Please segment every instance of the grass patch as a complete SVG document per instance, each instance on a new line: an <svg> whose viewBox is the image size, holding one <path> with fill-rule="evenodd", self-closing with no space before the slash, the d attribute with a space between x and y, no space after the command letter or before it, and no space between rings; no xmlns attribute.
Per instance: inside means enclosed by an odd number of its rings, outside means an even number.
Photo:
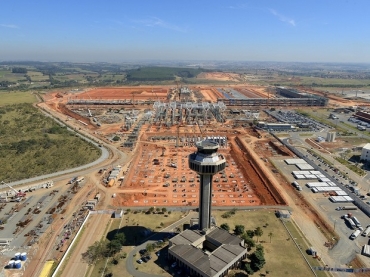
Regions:
<svg viewBox="0 0 370 277"><path fill-rule="evenodd" d="M306 253L306 249L309 249L311 246L300 230L293 221L288 221L284 224L292 235L295 241L300 247L301 248L304 255L309 262L312 267L317 266L323 266L323 263L317 259ZM328 276L326 272L320 271L316 271L317 276L319 277L323 277Z"/></svg>
<svg viewBox="0 0 370 277"><path fill-rule="evenodd" d="M220 216L225 212L221 211L213 211L217 224L220 225L224 223L228 224L232 230L239 224L244 225L246 230L254 230L258 227L262 227L263 233L259 239L265 250L266 263L261 272L254 273L252 276L257 276L267 270L269 272L268 276L274 277L285 276L311 276L313 275L294 243L289 237L289 235L280 221L275 215L273 211L263 210L247 210L245 211L237 211L233 217L224 219ZM272 233L271 242L269 236L270 231ZM257 241L256 237L252 238Z"/></svg>
<svg viewBox="0 0 370 277"><path fill-rule="evenodd" d="M345 133L348 131L337 124L333 123L333 122L326 118L324 118L324 116L327 117L326 114L320 113L319 111L315 110L315 114L306 110L296 110L296 112L302 115L310 118L318 122L320 122L329 126L330 126L340 132Z"/></svg>
<svg viewBox="0 0 370 277"><path fill-rule="evenodd" d="M149 229L155 231L170 225L180 219L185 214L182 212L174 212L162 214L161 213L153 214L145 214L145 211L132 211L124 215L123 219L113 219L108 229L106 237L101 238L104 240L111 237L116 233L120 223L121 222L120 232L124 232L126 239L126 245L122 248L121 252L116 255L119 256L124 253L128 253L132 250L132 246L139 244L145 238L144 234L139 232ZM141 265L135 264L140 270L146 272L163 276L171 276L166 273L155 262L158 257L152 253L152 260ZM112 258L109 258L106 272L111 272L115 276L129 276L125 268L126 259L120 259L117 265L112 264ZM93 268L90 277L101 277L102 271L105 265L106 261L105 259L97 262ZM160 226L162 221L164 227Z"/></svg>
<svg viewBox="0 0 370 277"><path fill-rule="evenodd" d="M359 175L359 176L363 176L366 175L366 172L363 170L357 167L357 166L350 163L346 160L342 158L338 157L335 157L333 158L339 162L344 165L352 171Z"/></svg>
<svg viewBox="0 0 370 277"><path fill-rule="evenodd" d="M58 124L51 118L46 116L30 104L19 104L15 105L11 105L0 108L0 162L3 166L0 167L0 173L1 179L7 182L38 176L80 166L91 162L97 159L101 155L101 150L92 144L85 141L81 138Z"/></svg>
<svg viewBox="0 0 370 277"><path fill-rule="evenodd" d="M14 91L16 92L0 92L1 104L0 108L2 106L17 104L22 103L36 103L36 99L35 95L34 95L29 92L19 92Z"/></svg>

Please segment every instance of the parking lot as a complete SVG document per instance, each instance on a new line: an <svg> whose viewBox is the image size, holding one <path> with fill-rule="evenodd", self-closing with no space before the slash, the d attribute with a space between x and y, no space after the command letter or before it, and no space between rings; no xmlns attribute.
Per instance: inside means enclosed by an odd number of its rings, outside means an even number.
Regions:
<svg viewBox="0 0 370 277"><path fill-rule="evenodd" d="M311 131L318 132L325 128L329 127L330 129L330 126L325 125L325 124L312 119L308 117L291 110L281 110L271 111L267 110L265 111L277 120L282 123L286 123L295 125L303 129L310 129Z"/></svg>
<svg viewBox="0 0 370 277"><path fill-rule="evenodd" d="M342 217L344 215L349 213L358 218L361 223L362 228L366 228L370 223L369 217L360 210L336 210L336 208L346 206L353 206L352 202L344 203L334 203L329 200L330 194L326 192L324 193L314 193L305 184L313 180L296 180L293 176L291 172L298 169L293 165L288 165L282 161L274 160L274 163L286 177L290 183L298 182L302 189L301 191L297 191L297 194L302 194L307 201L314 207L315 207L322 216L327 219L327 222L338 235L340 238L339 242L331 253L342 265L350 261L355 253L360 253L363 245L368 243L369 238L361 235L354 240L350 239L351 234L358 228L351 228ZM348 186L352 181L344 175L339 175L334 168L324 164L323 171L329 175L338 178L339 182L346 181ZM319 163L323 164L323 160L320 160L307 153L309 158L315 163ZM351 194L348 189L344 187L351 197L355 197L353 193Z"/></svg>

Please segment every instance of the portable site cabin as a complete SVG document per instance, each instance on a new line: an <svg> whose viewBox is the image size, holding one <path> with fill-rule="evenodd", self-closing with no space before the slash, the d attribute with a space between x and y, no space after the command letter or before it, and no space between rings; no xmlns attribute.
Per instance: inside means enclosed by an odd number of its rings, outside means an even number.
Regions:
<svg viewBox="0 0 370 277"><path fill-rule="evenodd" d="M279 218L282 218L289 219L291 214L290 213L288 210L278 210L276 213Z"/></svg>
<svg viewBox="0 0 370 277"><path fill-rule="evenodd" d="M116 218L122 218L123 214L123 210L122 209L118 209L114 211L113 217Z"/></svg>

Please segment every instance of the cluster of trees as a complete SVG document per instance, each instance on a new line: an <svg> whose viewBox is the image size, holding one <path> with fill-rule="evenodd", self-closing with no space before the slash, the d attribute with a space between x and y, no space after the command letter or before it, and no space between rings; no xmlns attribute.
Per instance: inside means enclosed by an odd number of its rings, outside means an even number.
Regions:
<svg viewBox="0 0 370 277"><path fill-rule="evenodd" d="M7 80L3 81L0 81L0 87L2 88L6 88L11 85L14 85L15 83L16 82L5 81Z"/></svg>
<svg viewBox="0 0 370 277"><path fill-rule="evenodd" d="M264 250L262 245L258 244L257 246L254 240L253 241L253 237L257 237L257 243L259 239L264 233L262 228L258 227L253 230L245 230L245 225L235 225L233 233L243 239L248 249L250 250L254 247L256 247L255 251L251 253L248 257L250 261L243 264L243 269L249 274L253 274L253 273L262 269L265 263ZM219 227L230 232L230 227L228 223L224 223ZM270 244L273 233L269 231L268 235L270 239ZM268 226L267 222L264 227Z"/></svg>
<svg viewBox="0 0 370 277"><path fill-rule="evenodd" d="M184 78L192 78L196 76L200 73L206 70L199 68L186 68L164 67L144 67L133 70L129 70L127 73L127 80L130 81L168 81L175 80L177 76Z"/></svg>
<svg viewBox="0 0 370 277"><path fill-rule="evenodd" d="M122 247L126 241L125 235L122 233L117 233L111 241L96 241L93 245L89 246L86 252L82 254L83 258L88 264L92 265L101 259L106 258L113 257L113 263L118 265L118 257L114 256L121 251ZM119 258L125 258L127 254L123 253Z"/></svg>
<svg viewBox="0 0 370 277"><path fill-rule="evenodd" d="M28 72L27 69L28 68L18 67L13 67L12 69L12 73L21 73L26 74Z"/></svg>
<svg viewBox="0 0 370 277"><path fill-rule="evenodd" d="M262 269L266 262L264 255L264 251L263 246L259 244L259 245L256 246L256 250L248 256L250 262L244 264L244 270L250 275Z"/></svg>

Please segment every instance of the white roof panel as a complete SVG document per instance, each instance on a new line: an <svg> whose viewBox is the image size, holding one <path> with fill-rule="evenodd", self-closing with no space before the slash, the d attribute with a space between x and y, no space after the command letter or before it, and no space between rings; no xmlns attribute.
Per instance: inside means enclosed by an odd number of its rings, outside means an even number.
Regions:
<svg viewBox="0 0 370 277"><path fill-rule="evenodd" d="M301 170L306 169L304 170L309 170L314 168L310 165L306 163L305 164L301 163L300 164L296 164L297 167Z"/></svg>

